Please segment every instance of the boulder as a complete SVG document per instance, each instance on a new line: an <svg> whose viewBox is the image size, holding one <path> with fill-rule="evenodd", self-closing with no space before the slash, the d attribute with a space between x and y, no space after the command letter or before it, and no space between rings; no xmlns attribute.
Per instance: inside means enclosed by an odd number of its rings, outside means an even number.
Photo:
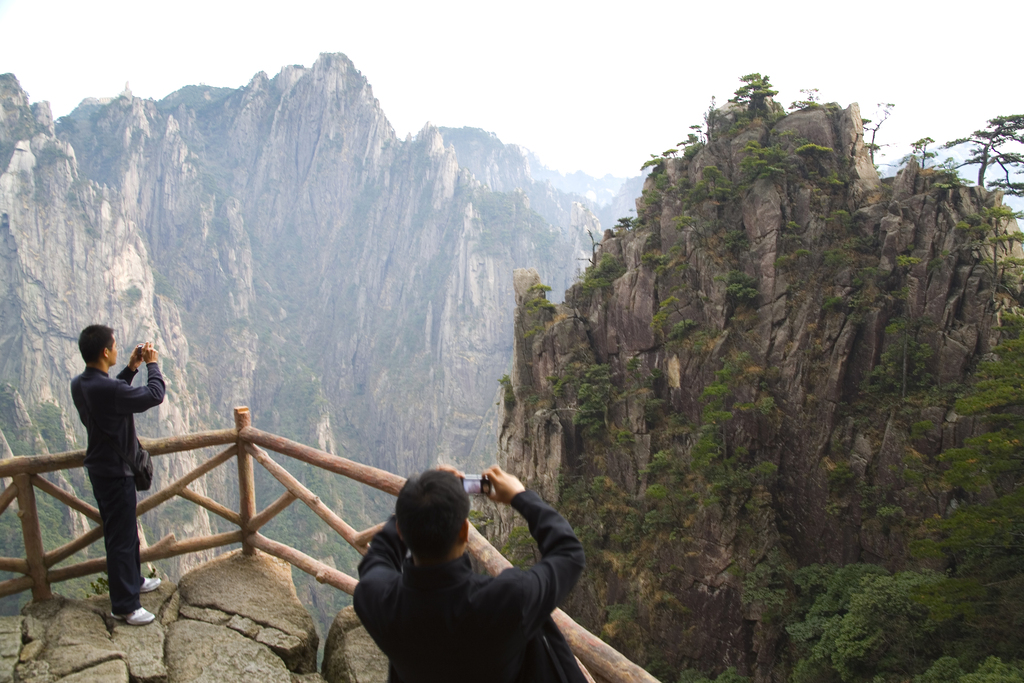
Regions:
<svg viewBox="0 0 1024 683"><path fill-rule="evenodd" d="M164 683L167 679L167 671L163 659L165 636L164 629L157 620L145 626L131 626L123 623L115 626L112 635L112 642L125 653L130 674L133 682L142 683Z"/></svg>
<svg viewBox="0 0 1024 683"><path fill-rule="evenodd" d="M165 662L168 673L168 683L249 683L256 681L263 683L291 683L291 675L283 662L266 647L226 627L190 620L178 620L167 629L165 649Z"/></svg>
<svg viewBox="0 0 1024 683"><path fill-rule="evenodd" d="M127 664L122 660L112 660L77 672L60 679L57 683L128 683L130 679ZM132 677L132 681L137 680Z"/></svg>
<svg viewBox="0 0 1024 683"><path fill-rule="evenodd" d="M184 593L167 581L158 590L141 596L142 605L158 618L146 626L131 626L110 616L110 600L106 595L76 601L58 596L44 602L27 604L21 617L0 617L0 683L15 681L26 683L107 683L242 682L323 683L315 668L318 638L309 615L296 598L289 565L264 555L249 557L233 553L195 569L181 580Z"/></svg>
<svg viewBox="0 0 1024 683"><path fill-rule="evenodd" d="M797 111L780 120L773 129L774 134L779 135L788 131L793 131L798 138L803 138L811 143L832 149L836 149L836 141L832 125L824 108L814 108Z"/></svg>
<svg viewBox="0 0 1024 683"><path fill-rule="evenodd" d="M311 673L316 671L316 657L319 641L312 618L299 601L291 577L291 566L286 562L261 553L249 556L237 551L218 557L195 569L183 577L179 586L181 601L180 614L193 619L191 608L222 611L227 617L226 624L233 614L245 618L264 628L276 629L282 636L268 635L267 640L275 645L287 659L290 669L297 673Z"/></svg>
<svg viewBox="0 0 1024 683"><path fill-rule="evenodd" d="M23 623L23 633L43 641L44 644L35 661L45 662L48 673L56 679L63 678L115 659L122 660L127 656L110 638L103 615L92 602L69 600L58 596L45 602L28 604L23 611L26 617L25 623L31 623L31 630L26 632ZM23 678L19 665L17 678Z"/></svg>
<svg viewBox="0 0 1024 683"><path fill-rule="evenodd" d="M333 622L326 639L323 664L323 677L327 683L386 683L388 675L388 659L380 650L360 622L353 607L349 606L340 611Z"/></svg>
<svg viewBox="0 0 1024 683"><path fill-rule="evenodd" d="M9 683L13 681L14 669L18 661L19 653L21 649L21 631L22 617L0 617L0 683Z"/></svg>

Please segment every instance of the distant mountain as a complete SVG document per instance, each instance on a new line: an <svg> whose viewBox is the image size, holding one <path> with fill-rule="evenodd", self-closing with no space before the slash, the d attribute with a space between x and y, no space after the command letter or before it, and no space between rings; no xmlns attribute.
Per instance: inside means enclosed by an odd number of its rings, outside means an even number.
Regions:
<svg viewBox="0 0 1024 683"><path fill-rule="evenodd" d="M559 295L572 283L598 221L581 203L547 184L527 183L528 171L511 146L483 170L467 144L450 145L433 125L404 140L397 138L366 79L345 56L323 54L312 67L288 66L272 78L261 72L240 89L187 86L158 102L135 97L127 90L114 99L89 99L55 123L46 102L31 104L13 74L0 80L0 457L54 451L84 445L84 433L70 399L68 381L83 368L75 343L79 330L94 321L112 324L123 347L148 339L157 345L170 387L166 403L140 420L140 433L155 436L230 425L232 406L249 405L258 427L404 475L447 461L474 470L494 461L498 380L508 369L512 351L513 268L534 267ZM303 509L293 508L270 524L267 533L352 573L358 556ZM299 468L303 480L356 526L382 520L392 502L338 478ZM180 537L226 529L203 509L177 500L143 517L149 541L173 530ZM299 589L305 603L324 618L333 617L342 598L309 579ZM235 478L221 467L197 484L196 491L227 502L237 496ZM157 485L194 467L202 452L157 457ZM53 507L50 546L87 527L85 519ZM85 499L90 498L81 470L56 480ZM210 553L162 563L174 578ZM277 496L276 483L260 473L258 498Z"/></svg>

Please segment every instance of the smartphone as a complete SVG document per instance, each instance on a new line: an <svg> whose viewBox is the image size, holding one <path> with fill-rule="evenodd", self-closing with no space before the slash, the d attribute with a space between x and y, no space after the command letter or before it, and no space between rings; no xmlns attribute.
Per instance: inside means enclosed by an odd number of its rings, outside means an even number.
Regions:
<svg viewBox="0 0 1024 683"><path fill-rule="evenodd" d="M473 495L489 495L491 491L491 483L484 475L466 475L463 479L463 486L466 493Z"/></svg>

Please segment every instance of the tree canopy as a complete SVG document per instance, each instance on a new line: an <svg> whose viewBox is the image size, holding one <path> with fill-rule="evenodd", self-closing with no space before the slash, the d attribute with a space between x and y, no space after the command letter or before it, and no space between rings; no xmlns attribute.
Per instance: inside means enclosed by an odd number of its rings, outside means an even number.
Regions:
<svg viewBox="0 0 1024 683"><path fill-rule="evenodd" d="M742 86L735 91L734 96L728 101L746 106L748 111L755 114L768 112L768 99L779 93L772 86L767 75L763 76L759 73L753 73L740 77Z"/></svg>
<svg viewBox="0 0 1024 683"><path fill-rule="evenodd" d="M971 135L946 142L947 147L968 143L972 145L969 157L960 166L978 164L979 168L977 184L983 187L986 172L993 165L999 166L1004 177L993 182L992 186L1003 190L1008 194L1024 197L1024 182L1012 182L1011 171L1024 167L1024 147L1019 152L1006 149L1008 145L1024 145L1024 114L1006 116L998 116L989 120L986 128L974 131Z"/></svg>

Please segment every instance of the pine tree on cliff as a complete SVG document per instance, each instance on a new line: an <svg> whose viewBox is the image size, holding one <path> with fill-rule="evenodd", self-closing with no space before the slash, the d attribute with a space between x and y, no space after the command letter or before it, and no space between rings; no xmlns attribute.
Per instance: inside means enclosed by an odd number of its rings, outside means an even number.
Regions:
<svg viewBox="0 0 1024 683"><path fill-rule="evenodd" d="M1024 182L1011 182L1010 173L1024 166L1024 153L1008 151L1004 147L1014 143L1024 145L1024 114L1008 116L999 116L989 120L985 129L975 131L969 136L956 139L946 143L946 147L967 143L972 145L970 155L960 166L979 164L977 185L984 187L985 174L991 166L997 165L1003 170L1004 178L994 181L992 185L1011 195L1024 196Z"/></svg>
<svg viewBox="0 0 1024 683"><path fill-rule="evenodd" d="M762 113L768 113L770 98L779 93L772 86L767 75L763 76L759 73L751 73L739 78L745 84L735 91L735 96L728 101L746 106L748 111L756 116Z"/></svg>
<svg viewBox="0 0 1024 683"><path fill-rule="evenodd" d="M880 128L891 115L893 109L896 105L893 103L878 103L878 116L881 116L880 120L864 119L862 121L866 130L871 131L871 137L870 141L865 141L865 148L869 151L871 163L875 165L875 153L880 150L882 146L876 143L876 137Z"/></svg>

